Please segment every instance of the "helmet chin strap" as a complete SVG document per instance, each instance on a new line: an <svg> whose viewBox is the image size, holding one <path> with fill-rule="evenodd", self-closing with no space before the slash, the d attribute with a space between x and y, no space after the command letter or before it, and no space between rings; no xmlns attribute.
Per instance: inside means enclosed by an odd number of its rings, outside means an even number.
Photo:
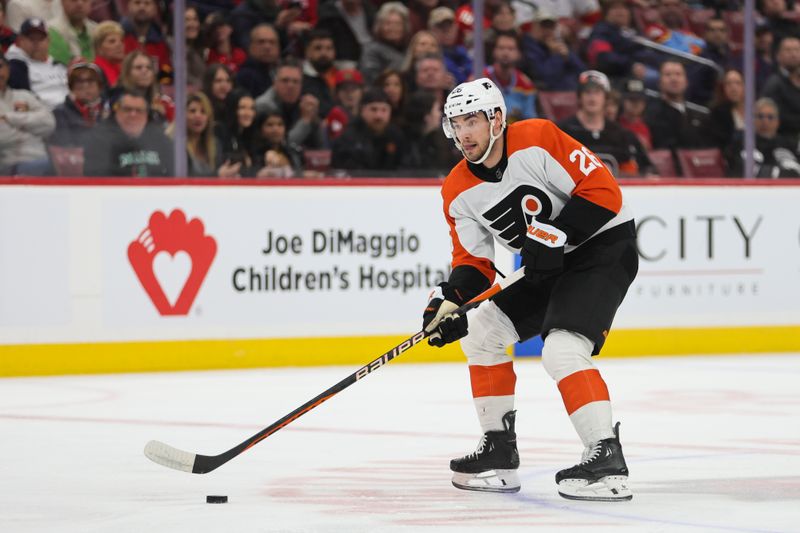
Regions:
<svg viewBox="0 0 800 533"><path fill-rule="evenodd" d="M487 148L482 156L478 160L474 161L472 160L464 153L463 148L460 147L463 155L467 161L473 164L482 164L489 156L491 152L494 142L502 135L503 129L502 127L499 134L496 137L493 133L493 122L491 119L489 122L489 129L490 139Z"/></svg>

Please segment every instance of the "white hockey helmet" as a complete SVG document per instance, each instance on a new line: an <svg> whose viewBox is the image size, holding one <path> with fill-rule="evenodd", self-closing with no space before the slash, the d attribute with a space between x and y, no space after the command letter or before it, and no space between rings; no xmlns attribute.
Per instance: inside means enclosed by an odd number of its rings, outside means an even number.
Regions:
<svg viewBox="0 0 800 533"><path fill-rule="evenodd" d="M463 83L454 88L449 94L444 105L442 125L446 138L453 139L457 148L464 154L463 149L452 127L452 118L459 116L483 112L489 121L489 129L490 139L488 147L482 157L476 161L469 161L475 164L480 164L487 158L495 141L503 132L496 136L493 135L491 123L498 108L501 112L503 120L503 130L506 124L506 107L503 95L491 79L481 78Z"/></svg>

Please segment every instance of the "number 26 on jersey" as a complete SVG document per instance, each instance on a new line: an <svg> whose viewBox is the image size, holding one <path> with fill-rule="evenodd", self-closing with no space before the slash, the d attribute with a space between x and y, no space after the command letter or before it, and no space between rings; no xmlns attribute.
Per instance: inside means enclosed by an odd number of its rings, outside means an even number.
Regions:
<svg viewBox="0 0 800 533"><path fill-rule="evenodd" d="M579 168L582 173L587 176L596 169L602 166L602 162L590 151L585 147L581 147L580 149L576 149L570 153L569 158L570 162L579 162Z"/></svg>

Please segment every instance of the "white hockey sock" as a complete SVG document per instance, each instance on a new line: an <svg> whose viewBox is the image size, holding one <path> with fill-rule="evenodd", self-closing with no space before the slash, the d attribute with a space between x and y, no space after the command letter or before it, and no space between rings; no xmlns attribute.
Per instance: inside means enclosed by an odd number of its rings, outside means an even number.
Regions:
<svg viewBox="0 0 800 533"><path fill-rule="evenodd" d="M514 410L514 395L506 396L489 396L474 398L474 402L481 427L484 433L490 431L504 431L505 429L501 418L510 411Z"/></svg>
<svg viewBox="0 0 800 533"><path fill-rule="evenodd" d="M595 401L585 405L573 412L569 417L584 446L588 446L597 441L614 437L612 425L612 414L610 401Z"/></svg>

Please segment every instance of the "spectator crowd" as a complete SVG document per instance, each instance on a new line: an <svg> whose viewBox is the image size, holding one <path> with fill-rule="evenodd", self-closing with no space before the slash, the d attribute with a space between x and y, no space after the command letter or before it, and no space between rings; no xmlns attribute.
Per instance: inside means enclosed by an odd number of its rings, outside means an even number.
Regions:
<svg viewBox="0 0 800 533"><path fill-rule="evenodd" d="M187 94L184 125L175 123L172 1L162 0L0 0L0 175L41 176L174 176L173 137L186 133L188 175L195 177L252 178L292 178L328 175L373 176L442 176L462 157L441 131L442 105L453 86L476 77L492 78L505 96L509 122L546 117L598 154L617 176L742 176L745 112L742 0L485 0L484 20L476 22L470 1L444 0L377 1L369 0L189 0L184 14ZM755 42L756 102L754 116L757 178L800 177L800 3L793 0L757 0ZM483 72L473 72L475 49L483 55ZM482 24L482 45L475 47L474 24Z"/></svg>

